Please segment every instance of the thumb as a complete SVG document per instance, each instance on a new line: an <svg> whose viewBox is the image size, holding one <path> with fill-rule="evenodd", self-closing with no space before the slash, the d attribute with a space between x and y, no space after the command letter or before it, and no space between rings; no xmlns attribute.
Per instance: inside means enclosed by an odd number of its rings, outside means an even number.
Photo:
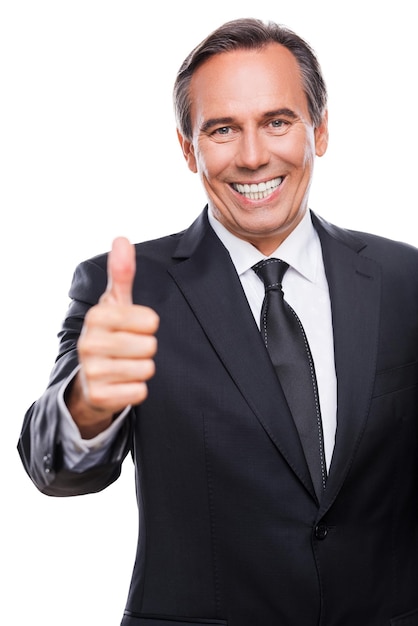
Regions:
<svg viewBox="0 0 418 626"><path fill-rule="evenodd" d="M128 239L122 237L118 237L113 241L111 250L108 256L108 282L105 297L110 299L117 303L124 304L132 304L132 289L136 270L135 249Z"/></svg>

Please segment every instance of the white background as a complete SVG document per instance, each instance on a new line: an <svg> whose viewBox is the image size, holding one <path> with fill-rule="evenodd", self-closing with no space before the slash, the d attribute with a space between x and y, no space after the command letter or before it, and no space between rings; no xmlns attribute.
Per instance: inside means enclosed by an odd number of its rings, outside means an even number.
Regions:
<svg viewBox="0 0 418 626"><path fill-rule="evenodd" d="M43 391L55 356L59 326L67 308L67 291L77 262L108 249L114 236L124 234L137 241L181 230L200 212L205 200L197 177L189 172L177 144L171 101L173 78L185 55L210 31L231 18L252 16L284 23L307 39L318 53L330 92L330 146L326 155L318 161L310 205L316 212L339 225L371 231L417 245L416 214L417 145L416 20L411 0L292 1L264 0L212 0L208 3L182 0L146 3L132 0L3 0L0 5L0 74L1 330L1 388L2 406L0 448L1 511L0 548L1 585L0 622L9 626L116 626L120 621L128 589L136 540L136 511L131 461L126 461L121 479L104 493L69 499L49 498L38 493L24 472L15 449L25 410Z"/></svg>

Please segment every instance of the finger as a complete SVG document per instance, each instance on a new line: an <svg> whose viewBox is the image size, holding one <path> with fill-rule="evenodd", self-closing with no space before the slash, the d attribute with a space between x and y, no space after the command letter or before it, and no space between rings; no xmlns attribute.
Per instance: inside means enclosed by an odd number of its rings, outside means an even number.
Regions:
<svg viewBox="0 0 418 626"><path fill-rule="evenodd" d="M136 270L135 249L128 239L122 237L118 237L113 241L112 248L108 256L108 282L105 297L119 304L132 304L132 289Z"/></svg>
<svg viewBox="0 0 418 626"><path fill-rule="evenodd" d="M148 387L146 382L135 382L137 383L119 384L113 385L112 387L108 386L105 387L102 399L103 404L113 408L115 412L124 408L129 405L133 405L141 404L146 398L148 394Z"/></svg>
<svg viewBox="0 0 418 626"><path fill-rule="evenodd" d="M155 363L153 359L106 359L98 358L88 362L83 365L83 373L91 386L100 386L120 384L140 383L151 379L155 373Z"/></svg>
<svg viewBox="0 0 418 626"><path fill-rule="evenodd" d="M119 331L107 333L94 330L88 333L84 332L80 335L77 346L80 358L84 360L89 358L102 357L109 358L115 361L118 359L134 359L151 358L156 355L157 347L157 340L154 335L136 334L137 333Z"/></svg>
<svg viewBox="0 0 418 626"><path fill-rule="evenodd" d="M85 385L83 380L83 388L86 401L91 408L102 411L106 410L115 413L119 412L129 405L134 405L139 404L144 401L148 394L148 387L145 381L117 383L111 385L107 384L99 385Z"/></svg>
<svg viewBox="0 0 418 626"><path fill-rule="evenodd" d="M108 306L98 306L90 308L86 314L83 327L82 336L85 336L88 329L89 337L92 332L96 333L114 331L134 333L140 335L155 334L158 329L159 323L159 318L156 312L149 307L142 305L123 305L115 307L113 303L108 301L107 292L101 297L101 303Z"/></svg>

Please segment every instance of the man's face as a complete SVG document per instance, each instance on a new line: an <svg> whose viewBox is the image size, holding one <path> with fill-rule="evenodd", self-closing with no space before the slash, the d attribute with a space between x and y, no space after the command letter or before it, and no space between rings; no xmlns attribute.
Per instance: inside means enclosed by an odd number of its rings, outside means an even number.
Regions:
<svg viewBox="0 0 418 626"><path fill-rule="evenodd" d="M288 235L300 221L306 211L315 155L321 156L325 153L328 137L326 115L320 127L315 129L311 121L297 61L285 47L274 43L260 50L236 50L213 56L197 69L191 80L190 92L193 135L190 141L178 134L189 168L199 173L207 194L210 209L218 220L235 235L250 242L266 255L270 254Z"/></svg>

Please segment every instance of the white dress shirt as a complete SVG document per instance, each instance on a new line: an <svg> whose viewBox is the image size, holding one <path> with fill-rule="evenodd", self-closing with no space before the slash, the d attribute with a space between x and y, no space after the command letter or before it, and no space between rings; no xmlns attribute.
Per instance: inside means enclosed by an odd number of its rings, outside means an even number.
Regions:
<svg viewBox="0 0 418 626"><path fill-rule="evenodd" d="M285 299L297 314L304 328L311 351L315 367L323 426L325 456L328 469L330 464L335 441L337 400L337 388L335 368L331 308L328 285L326 278L319 237L313 226L309 211L284 241L270 256L279 258L290 265L284 276L282 285ZM260 326L261 310L265 292L263 281L252 271L252 266L266 257L251 244L235 236L222 225L209 211L208 215L211 226L229 252L241 282L256 322Z"/></svg>
<svg viewBox="0 0 418 626"><path fill-rule="evenodd" d="M315 367L323 426L325 456L328 469L330 464L335 440L337 399L331 310L328 286L326 278L319 239L308 212L295 229L271 256L279 258L290 265L283 279L283 289L286 300L296 312L302 322L310 347ZM77 369L63 385L59 399L61 410L60 438L63 446L64 461L67 468L81 471L101 461L105 456L128 412L129 407L117 418L107 430L90 440L83 440L64 402L64 391L70 381L75 374ZM209 210L208 216L211 226L228 251L238 274L250 307L256 321L259 326L265 286L252 269L253 265L265 258L253 245L235 236L213 217Z"/></svg>

